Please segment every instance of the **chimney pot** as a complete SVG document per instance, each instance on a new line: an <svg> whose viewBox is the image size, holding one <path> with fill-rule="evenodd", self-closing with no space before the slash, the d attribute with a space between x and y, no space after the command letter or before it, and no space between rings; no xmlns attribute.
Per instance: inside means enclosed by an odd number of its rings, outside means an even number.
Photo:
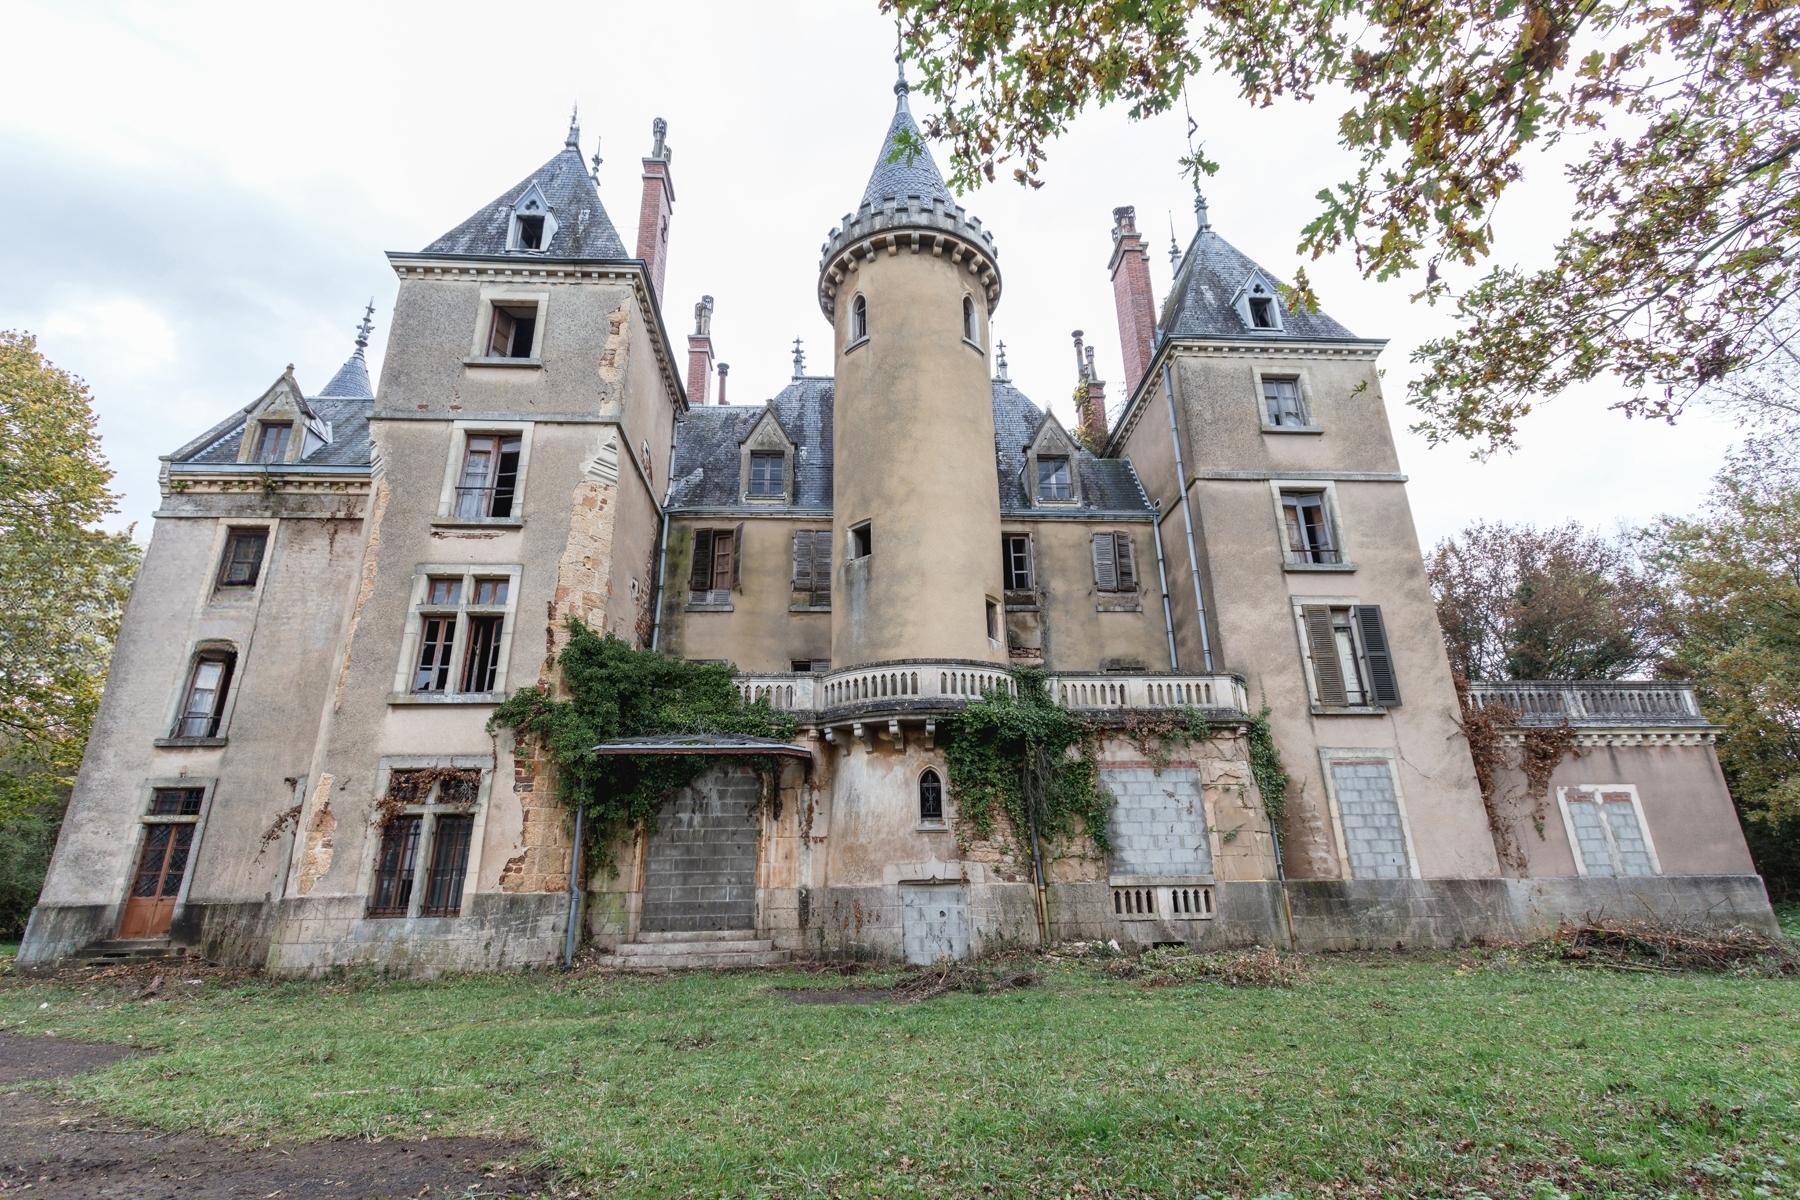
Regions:
<svg viewBox="0 0 1800 1200"><path fill-rule="evenodd" d="M645 262L657 305L664 285L670 222L674 197L669 165L671 154L664 141L667 125L663 118L656 118L653 127L654 142L650 156L643 159L642 189L637 234L636 256Z"/></svg>
<svg viewBox="0 0 1800 1200"><path fill-rule="evenodd" d="M718 404L722 406L727 405L727 379L729 371L729 364L721 362L717 365L718 381Z"/></svg>
<svg viewBox="0 0 1800 1200"><path fill-rule="evenodd" d="M713 363L713 351L710 336L710 328L714 304L713 296L705 295L695 306L695 328L688 338L687 400L690 408L704 406L707 402Z"/></svg>

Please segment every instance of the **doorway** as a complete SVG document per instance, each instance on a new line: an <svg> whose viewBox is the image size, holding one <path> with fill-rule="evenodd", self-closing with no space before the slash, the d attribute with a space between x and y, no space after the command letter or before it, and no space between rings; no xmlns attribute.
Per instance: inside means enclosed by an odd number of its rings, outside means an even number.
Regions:
<svg viewBox="0 0 1800 1200"><path fill-rule="evenodd" d="M195 829L194 822L148 824L144 826L144 839L126 901L118 935L122 939L160 938L168 934L174 909L186 872Z"/></svg>

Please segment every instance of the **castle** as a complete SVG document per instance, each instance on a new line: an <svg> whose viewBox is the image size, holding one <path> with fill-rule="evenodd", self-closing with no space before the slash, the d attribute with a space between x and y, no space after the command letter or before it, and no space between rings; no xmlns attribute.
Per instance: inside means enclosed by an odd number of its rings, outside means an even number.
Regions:
<svg viewBox="0 0 1800 1200"><path fill-rule="evenodd" d="M823 244L816 300L833 333L830 371L811 375L796 347L792 381L764 403L728 404L703 299L681 361L662 301L675 189L663 122L645 159L634 247L606 211L575 126L550 161L419 252L389 254L399 285L379 388L366 367L367 316L348 362L315 393L287 369L257 399L165 458L153 537L128 607L103 703L20 962L185 949L293 975L358 964L424 972L556 963L584 936L619 965L764 964L796 953L933 960L1006 944L1079 938L1340 947L1447 944L1538 930L1600 912L1768 925L1772 920L1690 687L1663 683L1473 684L1470 705L1506 705L1510 739L1567 720L1577 743L1546 783L1501 766L1485 803L1437 625L1375 365L1384 344L1285 303L1277 280L1200 219L1159 306L1132 208L1114 209L1110 264L1125 369L1123 408L1111 423L1091 354L1075 343L1080 419L1072 430L1014 387L989 325L1004 289L997 241L949 192L930 157L898 151L915 127L904 81L863 196ZM738 688L799 720L793 744L742 747L669 800L656 829L612 850L613 872L584 865L546 767L487 719L516 688L555 683L569 618L670 655L735 664ZM1044 671L1053 698L1099 722L1112 845L1032 859L1015 842L961 838L938 725L1028 664ZM1250 732L1262 713L1292 781L1283 816L1272 822L1256 786ZM1211 731L1153 758L1129 733L1133 715L1201 710ZM733 749L687 738L683 753Z"/></svg>

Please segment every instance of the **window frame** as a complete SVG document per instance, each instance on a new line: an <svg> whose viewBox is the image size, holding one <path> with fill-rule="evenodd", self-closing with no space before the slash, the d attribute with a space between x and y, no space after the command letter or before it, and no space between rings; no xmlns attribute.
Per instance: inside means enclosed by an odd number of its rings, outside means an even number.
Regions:
<svg viewBox="0 0 1800 1200"><path fill-rule="evenodd" d="M1381 715L1403 705L1396 659L1380 605L1364 604L1350 597L1290 597L1301 663L1311 710L1316 715ZM1319 674L1314 612L1328 613L1332 668L1346 697L1342 702L1332 698ZM1339 636L1338 613L1345 613L1345 629L1362 699L1354 702L1344 671L1343 654L1345 639ZM1382 646L1370 646L1370 633L1378 633Z"/></svg>
<svg viewBox="0 0 1800 1200"><path fill-rule="evenodd" d="M1254 390L1262 430L1266 433L1319 433L1323 431L1316 418L1310 389L1304 372L1297 370L1291 373L1254 367L1252 371ZM1300 423L1289 424L1270 419L1268 390L1272 387L1291 383L1298 413L1303 419Z"/></svg>
<svg viewBox="0 0 1800 1200"><path fill-rule="evenodd" d="M464 366L491 367L541 367L551 292L547 289L530 289L497 284L482 286L469 354L464 360ZM528 355L496 355L491 352L496 321L496 310L528 307L535 309L531 344Z"/></svg>
<svg viewBox="0 0 1800 1200"><path fill-rule="evenodd" d="M363 898L363 920L451 920L465 915L479 876L481 852L494 770L490 756L396 756L382 759L375 774L377 804L392 791L396 775L411 771L457 770L474 775L474 797L465 804L443 800L442 781L434 782L424 801L402 804L393 815L398 819L418 819L419 835L414 849L412 882L405 906L388 906L376 912L372 903L380 877L383 846L391 824L372 824L360 876L360 894ZM440 825L447 818L468 819L468 831L454 911L426 911L435 875Z"/></svg>
<svg viewBox="0 0 1800 1200"><path fill-rule="evenodd" d="M1558 786L1557 791L1558 805L1576 876L1589 877L1589 869L1578 838L1569 806L1571 793L1593 793L1594 801L1575 801L1595 803L1601 817L1600 825L1605 834L1614 869L1613 875L1592 877L1627 880L1662 877L1664 872L1649 826L1637 784L1625 783L1592 783ZM1628 793L1641 838L1652 868L1651 875L1628 875L1619 871L1619 850L1613 830L1604 816L1604 794L1609 793Z"/></svg>
<svg viewBox="0 0 1800 1200"><path fill-rule="evenodd" d="M847 530L848 545L847 550L847 562L862 562L872 559L873 550L872 519L862 521L849 526Z"/></svg>
<svg viewBox="0 0 1800 1200"><path fill-rule="evenodd" d="M218 557L218 567L214 575L213 591L233 593L241 591L253 592L258 589L263 578L274 527L268 524L247 525L231 524L225 526ZM234 563L233 548L238 541L250 538L258 539L258 549L247 580L232 581L228 577Z"/></svg>
<svg viewBox="0 0 1800 1200"><path fill-rule="evenodd" d="M168 735L158 741L163 744L221 744L226 741L238 683L239 654L236 645L223 640L198 643L190 653L172 718L167 724ZM191 707L201 668L209 663L220 663L222 668L212 705L203 718L207 723L205 733L187 733L188 722L193 718Z"/></svg>
<svg viewBox="0 0 1800 1200"><path fill-rule="evenodd" d="M783 502L787 496L786 471L787 456L782 450L760 449L749 449L746 453L745 499L754 502ZM769 490L759 490L758 464L765 466L772 464L772 472L765 471L761 481Z"/></svg>
<svg viewBox="0 0 1800 1200"><path fill-rule="evenodd" d="M1128 530L1095 530L1090 533L1090 563L1092 570L1094 591L1106 595L1140 595L1142 580L1137 567L1135 544ZM1109 587L1103 572L1103 560L1099 550L1102 538L1110 539L1110 560L1113 582ZM1119 548L1122 542L1128 552L1121 558ZM1128 571L1130 578L1129 586L1124 582ZM1122 563L1127 570L1120 570Z"/></svg>
<svg viewBox="0 0 1800 1200"><path fill-rule="evenodd" d="M517 617L522 566L515 564L420 564L415 567L406 628L401 640L400 657L389 702L399 704L461 703L466 704L497 704L508 694L506 686ZM501 619L493 650L492 681L495 686L485 692L464 690L475 642L474 621L495 616ZM427 629L431 623L448 624L450 641L432 643L442 648L439 661L432 668L444 676L443 688L418 688ZM506 591L503 601L482 603L478 597L481 583L504 580ZM459 585L454 600L432 600L431 589L438 581L454 581Z"/></svg>
<svg viewBox="0 0 1800 1200"><path fill-rule="evenodd" d="M1037 586L1035 566L1035 549L1032 536L1029 532L1015 532L1002 530L1002 575L1003 591L1014 594L1025 593L1035 593ZM1023 545L1022 567L1014 548L1015 541Z"/></svg>
<svg viewBox="0 0 1800 1200"><path fill-rule="evenodd" d="M1400 823L1408 870L1405 878L1418 879L1423 877L1399 769L1400 753L1392 747L1341 747L1321 746L1318 752L1337 849L1341 877L1346 880L1357 880L1350 858L1350 851L1333 764L1353 765L1379 762L1386 766Z"/></svg>
<svg viewBox="0 0 1800 1200"><path fill-rule="evenodd" d="M1004 642L1005 635L1004 607L1001 601L992 596L985 596L984 601L984 617L987 636L991 646L998 647Z"/></svg>
<svg viewBox="0 0 1800 1200"><path fill-rule="evenodd" d="M916 828L924 832L939 832L950 828L947 773L933 763L920 769L915 778L914 798L915 804ZM935 818L926 813L926 788L928 779L935 783L937 812Z"/></svg>
<svg viewBox="0 0 1800 1200"><path fill-rule="evenodd" d="M849 315L845 354L861 346L869 340L868 304L865 295L859 291L852 296L848 307Z"/></svg>
<svg viewBox="0 0 1800 1200"><path fill-rule="evenodd" d="M286 419L269 419L257 418L256 427L250 462L259 465L274 465L291 461L290 451L293 445L293 436L297 422L290 417ZM267 444L270 434L280 433L280 440L272 457L267 454Z"/></svg>
<svg viewBox="0 0 1800 1200"><path fill-rule="evenodd" d="M525 504L535 423L527 421L458 421L451 422L451 440L445 463L436 515L432 523L439 526L478 526L512 528L521 526L526 522ZM465 487L463 482L471 439L494 438L501 447L508 439L517 438L519 442L518 455L512 488L511 514L505 517L460 515L460 497Z"/></svg>
<svg viewBox="0 0 1800 1200"><path fill-rule="evenodd" d="M985 355L986 351L981 335L980 313L972 293L965 291L962 297L962 339L967 346Z"/></svg>
<svg viewBox="0 0 1800 1200"><path fill-rule="evenodd" d="M694 527L692 533L686 604L689 609L731 610L733 593L741 591L745 521L728 528L705 526ZM705 539L708 587L702 589L694 586L698 580L703 535ZM730 540L730 550L723 560L726 565L722 569L719 542L721 534Z"/></svg>
<svg viewBox="0 0 1800 1200"><path fill-rule="evenodd" d="M1352 573L1356 570L1335 480L1280 478L1268 481L1278 548L1283 571L1290 573ZM1321 498L1321 508L1326 522L1331 549L1336 553L1336 561L1308 561L1290 547L1286 521L1287 493L1318 494Z"/></svg>
<svg viewBox="0 0 1800 1200"><path fill-rule="evenodd" d="M835 541L831 529L794 529L790 531L790 610L827 611L831 608L833 563L832 554ZM802 579L801 564L804 557L806 578ZM806 551L802 552L802 539L806 539Z"/></svg>
<svg viewBox="0 0 1800 1200"><path fill-rule="evenodd" d="M1032 459L1033 475L1033 498L1036 503L1062 505L1079 503L1079 496L1075 483L1075 460L1073 455L1065 453L1034 454ZM1045 468L1047 463L1054 472L1060 466L1063 495L1047 494L1045 490Z"/></svg>
<svg viewBox="0 0 1800 1200"><path fill-rule="evenodd" d="M1278 494L1281 506L1282 524L1281 530L1285 565L1320 566L1343 566L1343 555L1336 536L1336 524L1328 490L1321 488L1281 488ZM1307 520L1309 512L1317 512L1317 522Z"/></svg>

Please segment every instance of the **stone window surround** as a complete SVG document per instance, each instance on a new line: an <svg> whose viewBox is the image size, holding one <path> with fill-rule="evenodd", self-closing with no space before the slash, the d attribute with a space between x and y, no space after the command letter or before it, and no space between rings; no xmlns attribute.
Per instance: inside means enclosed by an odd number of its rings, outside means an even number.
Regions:
<svg viewBox="0 0 1800 1200"><path fill-rule="evenodd" d="M464 914L474 893L480 867L486 820L495 770L492 755L398 755L379 758L370 802L372 807L388 792L393 771L443 768L479 771L476 800L469 814L473 818L459 914ZM424 896L424 865L429 863L436 822L429 818L439 812L450 811L445 805L407 805L403 811L408 815L429 815L423 825L415 858L415 877L407 917L369 917L359 911L358 920L410 926L415 922L454 920L458 917L424 917L418 912ZM366 822L356 895L366 901L373 886L384 829L371 820Z"/></svg>
<svg viewBox="0 0 1800 1200"><path fill-rule="evenodd" d="M769 410L757 419L739 447L739 501L747 505L784 506L793 503L796 448ZM777 495L752 495L750 491L752 455L758 452L778 452L782 454L781 477L781 492Z"/></svg>
<svg viewBox="0 0 1800 1200"><path fill-rule="evenodd" d="M1640 834L1656 877L1664 874L1636 784L1616 783L1588 783L1557 787L1557 803L1577 876L1587 876L1587 867L1568 807L1569 792L1628 792Z"/></svg>
<svg viewBox="0 0 1800 1200"><path fill-rule="evenodd" d="M923 833L946 833L951 831L953 822L949 773L946 764L929 762L920 766L913 776L913 786L910 798L915 817L915 831ZM937 821L927 821L919 813L921 790L924 776L927 771L935 771L939 780L943 817Z"/></svg>
<svg viewBox="0 0 1800 1200"><path fill-rule="evenodd" d="M168 733L155 739L152 744L157 748L221 747L227 744L228 731L234 717L236 703L241 690L245 663L238 644L230 639L208 638L195 641L183 659L173 701L160 727ZM195 667L200 656L209 651L225 651L231 654L233 660L216 726L217 732L211 736L195 737L180 736L174 733L185 710Z"/></svg>
<svg viewBox="0 0 1800 1200"><path fill-rule="evenodd" d="M518 564L462 563L424 563L416 565L409 593L409 603L392 694L388 698L389 705L496 704L507 694L505 688L516 621L522 565ZM475 579L506 577L508 584L495 676L499 689L485 693L462 693L451 689L442 693L415 693L411 686L417 663L422 626L421 612L430 577L456 576L464 580L458 605L451 682L457 683L467 646L467 620Z"/></svg>
<svg viewBox="0 0 1800 1200"><path fill-rule="evenodd" d="M870 336L867 317L868 304L865 296L859 291L851 296L846 307L847 318L846 329L847 340L843 352L846 355L868 343ZM856 305L862 304L862 327L859 333L857 329Z"/></svg>
<svg viewBox="0 0 1800 1200"><path fill-rule="evenodd" d="M253 602L261 597L264 585L272 570L280 518L249 517L245 518L220 518L216 523L210 557L214 567L205 581L204 603ZM265 533L266 540L255 583L248 586L222 586L220 582L226 549L233 532L260 530Z"/></svg>
<svg viewBox="0 0 1800 1200"><path fill-rule="evenodd" d="M1399 779L1400 752L1393 747L1334 747L1320 746L1318 752L1337 849L1340 879L1354 880L1350 861L1348 843L1335 779L1331 768L1334 763L1362 763L1381 762L1386 764L1403 835L1409 878L1422 878L1406 801Z"/></svg>
<svg viewBox="0 0 1800 1200"><path fill-rule="evenodd" d="M1355 608L1366 603L1358 598L1342 596L1290 595L1289 600L1297 643L1296 648L1312 714L1336 716L1386 716L1391 710L1371 704L1340 706L1325 706L1320 703L1303 613L1305 606L1322 606L1334 608ZM1359 664L1365 662L1360 633L1353 620L1352 629ZM1365 690L1369 683L1364 679Z"/></svg>
<svg viewBox="0 0 1800 1200"><path fill-rule="evenodd" d="M1231 303L1243 325L1243 333L1263 336L1283 334L1285 330L1279 287L1259 270L1253 269L1233 296ZM1253 320L1250 303L1250 291L1260 283L1262 293L1270 299L1270 314L1273 322L1273 326L1257 326Z"/></svg>
<svg viewBox="0 0 1800 1200"><path fill-rule="evenodd" d="M216 777L182 776L148 777L139 786L140 800L137 811L136 831L132 838L129 855L124 859L124 877L119 886L119 904L121 912L136 872L148 826L158 824L190 824L194 829L184 875L176 897L173 912L178 917L187 902L217 783ZM156 791L164 789L195 789L202 789L201 808L196 816L152 815L150 811Z"/></svg>
<svg viewBox="0 0 1800 1200"><path fill-rule="evenodd" d="M962 343L986 358L985 339L985 331L982 326L986 310L985 298L978 298L974 292L964 287L958 311L958 322L962 332ZM968 334L967 315L973 315L976 335L973 339Z"/></svg>
<svg viewBox="0 0 1800 1200"><path fill-rule="evenodd" d="M553 211L538 185L534 182L514 201L509 210L507 249L514 252L546 254L548 246L558 227ZM539 207L536 215L540 215L543 222L539 245L534 249L520 245L520 209L535 198Z"/></svg>
<svg viewBox="0 0 1800 1200"><path fill-rule="evenodd" d="M544 341L551 290L521 288L515 284L485 283L480 285L478 313L465 366L541 367ZM509 304L531 304L537 307L531 356L523 358L494 357L488 354L488 343L492 326L494 306Z"/></svg>
<svg viewBox="0 0 1800 1200"><path fill-rule="evenodd" d="M1249 366L1253 396L1261 433L1281 435L1318 435L1326 432L1319 421L1310 369L1306 364L1298 363L1279 367L1252 362ZM1264 393L1264 379L1291 380L1296 382L1309 422L1303 426L1290 426L1274 425L1268 421Z"/></svg>
<svg viewBox="0 0 1800 1200"><path fill-rule="evenodd" d="M436 513L431 523L435 526L481 526L510 528L522 526L525 518L523 513L534 425L534 421L490 421L458 419L450 422L450 443ZM514 489L514 513L506 518L463 518L455 515L456 495L470 435L517 434L520 438L519 462Z"/></svg>
<svg viewBox="0 0 1800 1200"><path fill-rule="evenodd" d="M1290 573L1353 573L1356 568L1346 532L1337 490L1337 481L1331 480L1277 478L1268 481L1278 546L1283 571ZM1323 493L1325 509L1331 527L1332 541L1339 559L1338 563L1307 563L1293 560L1287 542L1282 495L1284 491Z"/></svg>
<svg viewBox="0 0 1800 1200"><path fill-rule="evenodd" d="M1080 476L1078 447L1064 430L1047 416L1026 448L1022 483L1032 505L1049 510L1080 509L1083 499ZM1040 457L1063 457L1068 459L1070 491L1069 498L1060 500L1047 500L1039 497L1037 467Z"/></svg>

